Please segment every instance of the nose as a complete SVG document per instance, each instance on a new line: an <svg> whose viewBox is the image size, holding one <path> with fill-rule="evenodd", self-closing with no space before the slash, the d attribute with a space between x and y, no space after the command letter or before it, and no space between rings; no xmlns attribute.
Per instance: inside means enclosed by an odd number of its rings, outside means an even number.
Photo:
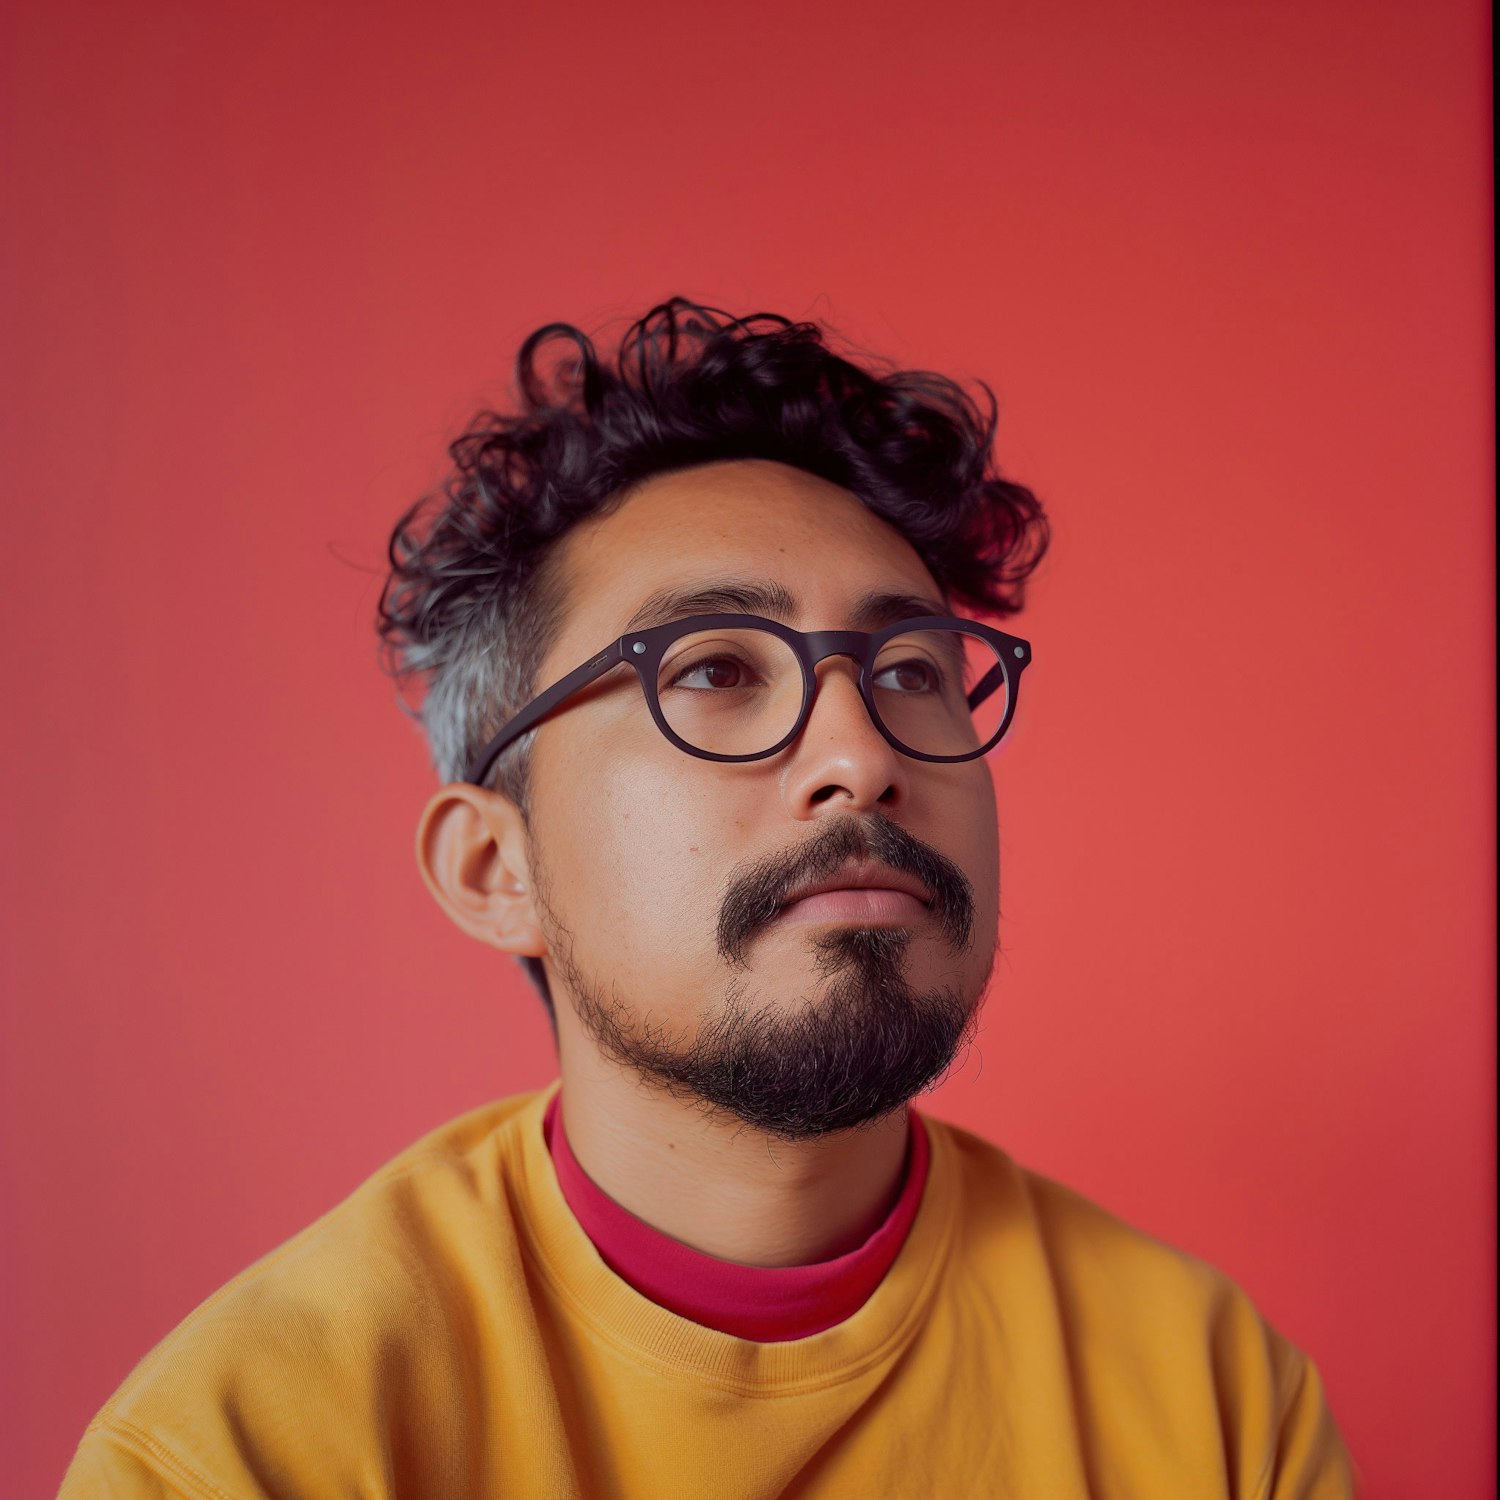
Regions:
<svg viewBox="0 0 1500 1500"><path fill-rule="evenodd" d="M871 717L858 685L859 661L848 654L835 654L821 660L814 669L814 699L803 731L789 748L781 786L789 814L803 819L817 815L819 809L830 805L841 811L897 806L907 798L910 762L885 739Z"/></svg>
<svg viewBox="0 0 1500 1500"><path fill-rule="evenodd" d="M859 659L851 653L833 653L819 661L814 668L813 700L799 742L808 741L819 735L833 735L837 742L847 743L852 735L867 735L887 749L891 749L872 719L859 686Z"/></svg>

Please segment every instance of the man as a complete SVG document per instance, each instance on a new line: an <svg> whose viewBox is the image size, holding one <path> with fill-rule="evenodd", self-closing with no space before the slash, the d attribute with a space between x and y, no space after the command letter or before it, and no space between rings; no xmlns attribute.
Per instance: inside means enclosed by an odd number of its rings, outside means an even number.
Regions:
<svg viewBox="0 0 1500 1500"><path fill-rule="evenodd" d="M1136 1231L972 1134L910 1109L970 1042L998 947L998 838L989 753L1014 720L1031 644L978 618L1013 614L1048 535L1037 498L993 468L994 419L939 375L865 369L830 350L817 327L763 314L741 321L675 298L633 325L610 364L569 324L539 328L519 352L520 412L483 417L453 448L453 476L397 524L380 621L396 670L427 682L421 716L443 781L417 828L417 861L434 898L466 933L522 960L549 1008L561 1078L461 1117L407 1150L329 1214L233 1280L150 1353L88 1429L64 1495L673 1496L1335 1497L1352 1493L1349 1464L1314 1367L1223 1274ZM557 339L575 347L573 362L541 368Z"/></svg>

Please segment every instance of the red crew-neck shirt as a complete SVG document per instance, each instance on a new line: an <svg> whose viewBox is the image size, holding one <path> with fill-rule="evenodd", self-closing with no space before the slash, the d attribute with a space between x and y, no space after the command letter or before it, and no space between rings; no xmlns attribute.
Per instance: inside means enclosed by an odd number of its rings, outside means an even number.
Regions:
<svg viewBox="0 0 1500 1500"><path fill-rule="evenodd" d="M568 1145L561 1114L561 1090L545 1111L544 1132L561 1191L579 1223L608 1266L650 1300L692 1321L743 1338L766 1342L802 1339L844 1321L862 1306L894 1262L918 1209L928 1170L929 1146L925 1127L915 1110L907 1109L910 1128L903 1185L887 1217L860 1247L834 1259L791 1267L753 1267L701 1253L664 1234L622 1208L587 1176Z"/></svg>

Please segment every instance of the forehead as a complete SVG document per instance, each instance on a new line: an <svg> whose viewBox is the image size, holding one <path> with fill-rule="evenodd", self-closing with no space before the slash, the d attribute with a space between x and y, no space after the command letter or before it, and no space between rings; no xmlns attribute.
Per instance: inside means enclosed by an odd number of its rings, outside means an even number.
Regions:
<svg viewBox="0 0 1500 1500"><path fill-rule="evenodd" d="M565 604L564 639L587 652L600 640L661 618L659 606L674 593L729 579L759 585L768 606L746 611L773 614L821 628L855 626L856 606L873 592L891 592L930 602L936 612L947 612L942 593L910 542L848 491L819 476L770 460L731 460L656 475L632 488L617 508L574 529L563 542L557 572ZM739 609L729 598L709 609Z"/></svg>

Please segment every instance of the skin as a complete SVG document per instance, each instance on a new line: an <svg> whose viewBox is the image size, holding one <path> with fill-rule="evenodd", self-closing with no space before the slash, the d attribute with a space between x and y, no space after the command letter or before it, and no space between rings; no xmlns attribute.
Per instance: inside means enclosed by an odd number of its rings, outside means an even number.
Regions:
<svg viewBox="0 0 1500 1500"><path fill-rule="evenodd" d="M883 738L866 712L853 659L833 656L817 667L818 693L803 733L774 757L737 764L706 761L679 750L655 728L633 669L621 666L541 725L533 749L529 820L503 795L456 782L433 794L416 831L419 868L434 897L461 929L507 953L541 958L556 1006L565 1131L582 1168L610 1197L643 1221L701 1252L746 1265L783 1267L825 1260L858 1247L886 1216L904 1180L908 1100L932 1085L971 1038L996 953L999 864L995 795L988 761L935 764L904 756ZM568 608L536 681L545 688L621 634L642 600L663 585L694 585L731 575L783 584L800 606L787 623L801 630L854 628L853 601L874 588L945 598L912 545L844 488L779 462L734 459L654 476L633 487L615 510L580 525L561 542L558 560ZM798 923L766 919L765 902L864 853L899 870L922 873L937 899L921 916Z"/></svg>

